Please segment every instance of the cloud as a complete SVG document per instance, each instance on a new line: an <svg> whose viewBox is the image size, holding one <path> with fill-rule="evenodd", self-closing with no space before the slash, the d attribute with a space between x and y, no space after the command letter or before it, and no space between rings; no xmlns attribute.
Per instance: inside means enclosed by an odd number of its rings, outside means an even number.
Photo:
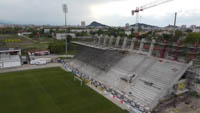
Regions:
<svg viewBox="0 0 200 113"><path fill-rule="evenodd" d="M113 26L125 25L126 22L131 24L135 23L135 16L131 16L131 10L135 9L135 7L140 6L153 1L154 0L67 0L66 2L68 5L69 13L67 14L68 24L73 25L80 24L81 21L85 21L89 24L92 21L98 21L104 23L108 25L115 25ZM27 24L45 24L64 25L64 15L62 11L62 6L63 0L0 0L0 16L1 20L9 21L14 23ZM175 0L173 1L150 9L144 10L146 11L140 13L141 22L154 25L164 26L173 23L174 13L178 11L177 25L185 24L189 25L196 24L200 25L200 17L197 15L200 15L200 6L199 8L200 1L196 0L188 0L190 1L182 0Z"/></svg>

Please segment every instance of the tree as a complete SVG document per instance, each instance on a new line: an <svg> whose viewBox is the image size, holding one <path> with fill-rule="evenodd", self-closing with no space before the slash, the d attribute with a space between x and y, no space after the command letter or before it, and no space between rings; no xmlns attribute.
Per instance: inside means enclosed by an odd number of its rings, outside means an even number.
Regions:
<svg viewBox="0 0 200 113"><path fill-rule="evenodd" d="M200 42L200 33L189 33L185 40L183 41L186 43L192 44L196 42Z"/></svg>
<svg viewBox="0 0 200 113"><path fill-rule="evenodd" d="M186 32L191 33L193 31L190 29L186 29Z"/></svg>
<svg viewBox="0 0 200 113"><path fill-rule="evenodd" d="M163 40L171 41L170 40L172 39L173 35L171 34L163 34L162 37L163 35Z"/></svg>
<svg viewBox="0 0 200 113"><path fill-rule="evenodd" d="M57 54L61 54L65 53L65 47L66 49L65 41L53 40L55 41L52 41L49 45L48 49L49 49L51 53Z"/></svg>

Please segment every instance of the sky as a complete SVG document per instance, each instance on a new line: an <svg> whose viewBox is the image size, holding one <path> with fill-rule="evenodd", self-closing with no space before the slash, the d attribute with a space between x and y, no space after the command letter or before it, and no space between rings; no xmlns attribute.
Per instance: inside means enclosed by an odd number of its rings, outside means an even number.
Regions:
<svg viewBox="0 0 200 113"><path fill-rule="evenodd" d="M126 23L133 24L136 22L136 16L131 16L131 11L139 7L160 0L0 0L0 21L6 22L10 22L16 24L27 24L48 25L46 24L55 25L64 25L64 15L62 11L62 4L67 2L68 7L67 24L72 25L80 25L81 21L85 21L88 26L92 21L96 21L110 26L124 26ZM200 25L200 0L174 0L167 3L151 8L147 9L142 12L140 12L139 17L140 23L144 23L152 25L161 26L161 27L166 26L170 24L172 25L174 21L174 15L176 11L178 13L177 20L177 25L188 25L186 26L195 25Z"/></svg>

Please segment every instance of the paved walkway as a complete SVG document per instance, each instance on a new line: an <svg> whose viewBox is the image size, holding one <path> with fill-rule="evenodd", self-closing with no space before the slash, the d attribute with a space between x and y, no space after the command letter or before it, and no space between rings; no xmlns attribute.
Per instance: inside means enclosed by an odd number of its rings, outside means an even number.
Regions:
<svg viewBox="0 0 200 113"><path fill-rule="evenodd" d="M50 64L42 65L29 65L29 64L21 66L22 67L18 67L10 68L0 69L0 73L11 72L20 71L34 69L51 68L49 67L62 67L62 64L60 63L48 63Z"/></svg>

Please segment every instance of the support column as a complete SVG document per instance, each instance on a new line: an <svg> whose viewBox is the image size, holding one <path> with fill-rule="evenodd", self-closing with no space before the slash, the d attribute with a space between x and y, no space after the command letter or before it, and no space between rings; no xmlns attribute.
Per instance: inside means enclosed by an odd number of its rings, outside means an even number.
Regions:
<svg viewBox="0 0 200 113"><path fill-rule="evenodd" d="M113 38L115 37L111 36L109 39L109 46L111 47L113 42Z"/></svg>
<svg viewBox="0 0 200 113"><path fill-rule="evenodd" d="M142 51L144 47L144 45L145 39L142 39L140 45L139 51Z"/></svg>
<svg viewBox="0 0 200 113"><path fill-rule="evenodd" d="M97 42L97 38L95 34L93 37L93 43L95 46Z"/></svg>
<svg viewBox="0 0 200 113"><path fill-rule="evenodd" d="M101 43L101 38L103 37L99 36L98 37L98 44L100 47Z"/></svg>
<svg viewBox="0 0 200 113"><path fill-rule="evenodd" d="M165 56L167 45L167 41L165 39L163 43L163 48L160 52L160 58L165 58L166 54Z"/></svg>
<svg viewBox="0 0 200 113"><path fill-rule="evenodd" d="M134 37L131 42L130 50L133 50L134 49L134 45L135 39Z"/></svg>
<svg viewBox="0 0 200 113"><path fill-rule="evenodd" d="M96 37L93 37L93 43L95 46L96 42Z"/></svg>
<svg viewBox="0 0 200 113"><path fill-rule="evenodd" d="M126 47L127 41L127 37L125 37L124 40L122 47L122 49L125 49Z"/></svg>
<svg viewBox="0 0 200 113"><path fill-rule="evenodd" d="M106 46L107 40L108 39L106 35L104 38L103 46Z"/></svg>
<svg viewBox="0 0 200 113"><path fill-rule="evenodd" d="M153 52L155 43L155 40L152 40L151 45L149 51L148 56L151 56Z"/></svg>
<svg viewBox="0 0 200 113"><path fill-rule="evenodd" d="M115 47L118 47L119 46L120 36L118 36L115 44Z"/></svg>

